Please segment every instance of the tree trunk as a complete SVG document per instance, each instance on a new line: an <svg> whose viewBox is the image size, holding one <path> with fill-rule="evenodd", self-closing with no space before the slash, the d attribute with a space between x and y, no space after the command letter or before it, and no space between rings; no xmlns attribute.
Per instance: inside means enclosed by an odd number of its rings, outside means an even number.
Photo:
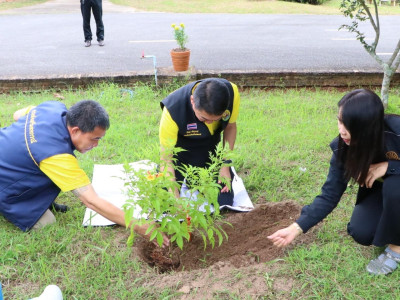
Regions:
<svg viewBox="0 0 400 300"><path fill-rule="evenodd" d="M394 72L389 66L385 66L383 67L384 73L384 77L382 82L381 93L381 99L383 103L385 110L388 106L388 102L389 94L390 83L394 73L395 73L395 69Z"/></svg>

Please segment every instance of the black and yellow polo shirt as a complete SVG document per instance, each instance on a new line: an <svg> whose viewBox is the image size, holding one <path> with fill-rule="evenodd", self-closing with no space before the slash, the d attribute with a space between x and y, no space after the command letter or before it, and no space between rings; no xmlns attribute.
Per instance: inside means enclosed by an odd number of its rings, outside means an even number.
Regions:
<svg viewBox="0 0 400 300"><path fill-rule="evenodd" d="M230 95L230 103L222 119L209 124L199 121L196 117L191 104L190 98L196 87L201 81L192 82L173 92L160 103L163 110L159 130L160 145L165 148L175 147L180 147L186 150L179 153L177 157L179 163L189 164L195 166L204 167L209 160L209 152L214 151L216 146L220 140L220 133L224 130L228 123L235 123L239 114L240 97L238 89L236 85L224 79L217 78L227 85Z"/></svg>

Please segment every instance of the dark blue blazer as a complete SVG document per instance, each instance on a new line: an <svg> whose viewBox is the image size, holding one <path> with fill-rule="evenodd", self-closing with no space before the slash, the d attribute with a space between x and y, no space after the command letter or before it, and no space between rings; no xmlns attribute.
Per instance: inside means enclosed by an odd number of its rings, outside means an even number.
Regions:
<svg viewBox="0 0 400 300"><path fill-rule="evenodd" d="M338 204L343 194L347 187L348 181L344 179L344 169L342 163L337 159L338 147L338 137L331 142L330 146L333 152L330 163L330 166L327 178L322 187L320 195L317 196L311 204L303 207L300 217L296 221L305 233L312 227L324 219ZM385 115L384 122L384 140L386 157L388 162L388 168L385 176L396 175L400 175L400 116L396 115ZM362 201L362 199L358 199L357 201Z"/></svg>

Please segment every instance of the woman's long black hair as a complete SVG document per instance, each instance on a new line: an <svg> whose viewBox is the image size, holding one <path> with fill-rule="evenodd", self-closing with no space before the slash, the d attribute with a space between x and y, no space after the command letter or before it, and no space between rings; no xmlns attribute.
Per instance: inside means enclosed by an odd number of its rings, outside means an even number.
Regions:
<svg viewBox="0 0 400 300"><path fill-rule="evenodd" d="M385 160L383 135L384 129L384 108L381 100L378 95L371 91L366 89L357 89L346 94L338 103L339 109L339 119L351 135L350 145L347 146L339 134L339 159L344 163L345 171L345 176L347 180L353 179L360 184L364 184L371 164Z"/></svg>

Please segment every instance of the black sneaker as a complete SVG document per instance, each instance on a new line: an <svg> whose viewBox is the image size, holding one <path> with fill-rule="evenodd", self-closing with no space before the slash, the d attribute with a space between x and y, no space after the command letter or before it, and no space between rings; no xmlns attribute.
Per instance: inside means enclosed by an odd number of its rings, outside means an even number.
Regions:
<svg viewBox="0 0 400 300"><path fill-rule="evenodd" d="M54 202L50 205L49 209L54 212L54 211L57 212L66 213L69 209L69 207L65 205L58 204Z"/></svg>
<svg viewBox="0 0 400 300"><path fill-rule="evenodd" d="M90 40L86 40L85 43L85 47L90 47L91 45L91 41Z"/></svg>

